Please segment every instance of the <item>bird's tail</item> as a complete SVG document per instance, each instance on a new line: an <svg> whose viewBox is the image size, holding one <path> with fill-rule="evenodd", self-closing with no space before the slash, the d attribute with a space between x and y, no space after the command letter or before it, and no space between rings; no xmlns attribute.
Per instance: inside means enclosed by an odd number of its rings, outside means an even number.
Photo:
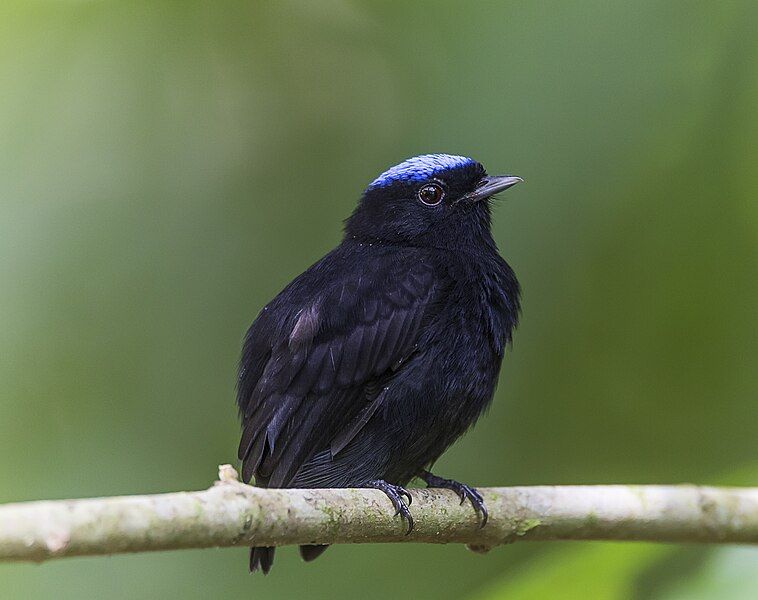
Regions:
<svg viewBox="0 0 758 600"><path fill-rule="evenodd" d="M265 576L270 570L273 563L275 551L275 547L250 547L249 569L251 573L260 570ZM302 559L307 562L314 560L322 554L329 546L327 545L301 545L299 548Z"/></svg>
<svg viewBox="0 0 758 600"><path fill-rule="evenodd" d="M275 552L275 547L250 547L249 569L251 573L260 569L264 575L268 574L272 566Z"/></svg>
<svg viewBox="0 0 758 600"><path fill-rule="evenodd" d="M299 548L300 554L303 560L307 562L314 560L322 554L329 546L327 545L301 545Z"/></svg>

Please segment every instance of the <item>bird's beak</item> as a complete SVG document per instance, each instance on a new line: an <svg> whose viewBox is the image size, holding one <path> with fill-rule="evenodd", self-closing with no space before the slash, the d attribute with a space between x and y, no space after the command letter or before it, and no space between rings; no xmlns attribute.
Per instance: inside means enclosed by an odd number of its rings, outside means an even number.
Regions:
<svg viewBox="0 0 758 600"><path fill-rule="evenodd" d="M483 178L478 184L476 189L461 198L463 200L469 202L475 202L486 199L515 185L524 181L520 177L514 176L488 176Z"/></svg>

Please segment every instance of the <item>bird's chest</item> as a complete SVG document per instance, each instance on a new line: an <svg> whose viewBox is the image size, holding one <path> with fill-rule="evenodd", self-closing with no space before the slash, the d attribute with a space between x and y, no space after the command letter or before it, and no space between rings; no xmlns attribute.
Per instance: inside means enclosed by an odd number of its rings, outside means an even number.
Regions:
<svg viewBox="0 0 758 600"><path fill-rule="evenodd" d="M476 392L483 386L487 388L494 384L502 356L502 337L499 333L498 316L486 303L486 294L480 290L470 289L451 292L445 303L445 310L441 312L430 347L437 373L435 379L457 396L468 395L469 390Z"/></svg>
<svg viewBox="0 0 758 600"><path fill-rule="evenodd" d="M439 383L441 397L454 396L458 402L464 402L468 399L475 403L488 402L494 389L505 347L510 339L512 329L516 322L518 307L517 287L512 292L503 282L503 276L495 269L483 272L466 265L450 271L449 283L439 300L439 311L427 330L427 364L434 373L430 379Z"/></svg>
<svg viewBox="0 0 758 600"><path fill-rule="evenodd" d="M407 455L415 456L420 464L433 460L480 416L493 397L505 347L518 314L518 289L515 279L511 296L507 285L501 284L498 274L482 273L462 265L460 269L448 270L446 284L439 289L434 317L428 321L422 331L414 358L398 373L397 402L391 404L399 420L409 425L400 433L407 438Z"/></svg>
<svg viewBox="0 0 758 600"><path fill-rule="evenodd" d="M434 459L451 443L475 422L492 399L500 368L505 340L502 321L508 317L498 313L505 309L491 303L492 292L469 280L466 285L448 286L436 317L425 329L419 344L419 352L399 376L402 381L402 402L396 403L398 413L414 415L403 420L414 425L407 432L410 446L418 456L421 463Z"/></svg>
<svg viewBox="0 0 758 600"><path fill-rule="evenodd" d="M448 273L448 283L439 300L441 308L437 314L437 323L434 329L438 336L437 343L448 346L453 353L480 359L501 359L506 345L509 341L518 316L518 287L511 271L503 261L499 260L484 265L460 264L452 266Z"/></svg>

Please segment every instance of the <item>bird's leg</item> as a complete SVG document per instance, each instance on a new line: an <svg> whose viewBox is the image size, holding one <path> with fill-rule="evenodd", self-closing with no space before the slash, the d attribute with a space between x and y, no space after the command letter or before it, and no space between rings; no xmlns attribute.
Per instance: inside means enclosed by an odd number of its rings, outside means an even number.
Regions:
<svg viewBox="0 0 758 600"><path fill-rule="evenodd" d="M449 489L455 492L460 498L462 505L468 498L480 518L480 527L482 528L486 525L488 518L488 513L483 498L476 489L456 481L435 476L431 472L424 470L418 476L426 483L428 487Z"/></svg>
<svg viewBox="0 0 758 600"><path fill-rule="evenodd" d="M407 523L407 530L406 535L411 533L414 527L413 519L408 507L412 502L412 496L406 489L401 486L392 484L380 479L368 481L363 485L367 488L372 488L380 490L385 493L392 503L395 509L395 515L400 515L403 520ZM403 497L407 498L407 504L403 499Z"/></svg>

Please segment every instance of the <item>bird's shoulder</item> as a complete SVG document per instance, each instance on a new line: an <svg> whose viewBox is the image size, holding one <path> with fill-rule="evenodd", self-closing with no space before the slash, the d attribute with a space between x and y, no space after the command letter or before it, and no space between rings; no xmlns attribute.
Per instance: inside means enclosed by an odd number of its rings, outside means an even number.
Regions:
<svg viewBox="0 0 758 600"><path fill-rule="evenodd" d="M357 324L371 322L392 312L429 299L440 278L433 261L422 249L379 246L357 243L343 243L293 280L270 302L263 308L258 318L273 341L294 336L293 341L309 336L317 330L321 337L344 332Z"/></svg>

